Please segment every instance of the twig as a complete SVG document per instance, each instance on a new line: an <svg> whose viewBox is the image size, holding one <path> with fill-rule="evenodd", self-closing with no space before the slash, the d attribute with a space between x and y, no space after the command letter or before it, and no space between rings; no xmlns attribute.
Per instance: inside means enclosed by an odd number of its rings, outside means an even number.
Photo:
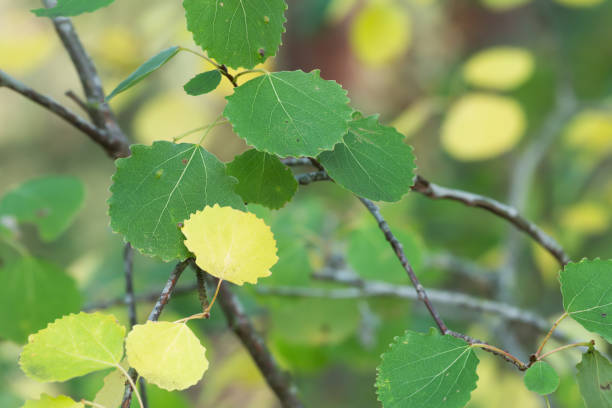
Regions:
<svg viewBox="0 0 612 408"><path fill-rule="evenodd" d="M113 147L107 144L108 135L105 131L98 128L89 122L61 104L52 98L38 92L4 72L0 69L0 87L5 87L18 93L45 108L56 115L60 117L73 126L86 134L95 142L103 147L109 153L112 151Z"/></svg>
<svg viewBox="0 0 612 408"><path fill-rule="evenodd" d="M102 310L117 306L126 304L125 297L120 297L107 301L85 305L82 310L86 312L97 310ZM157 301L159 297L159 291L151 291L151 292L133 296L136 303L151 302ZM176 287L172 294L174 297L192 293L198 289L196 283L190 285L186 285L182 287Z"/></svg>
<svg viewBox="0 0 612 408"><path fill-rule="evenodd" d="M148 320L153 321L157 321L167 303L170 299L178 280L182 273L189 263L191 261L187 260L178 263L173 270L153 309L149 315ZM128 383L125 389L124 396L122 401L121 408L130 408L133 389Z"/></svg>
<svg viewBox="0 0 612 408"><path fill-rule="evenodd" d="M296 158L291 157L282 159L281 160L282 163L288 166L312 166L312 161L308 158Z"/></svg>
<svg viewBox="0 0 612 408"><path fill-rule="evenodd" d="M89 108L85 102L77 95L71 90L69 90L65 92L66 96L71 99L82 109L86 112L88 112Z"/></svg>
<svg viewBox="0 0 612 408"><path fill-rule="evenodd" d="M307 185L314 182L319 181L324 181L331 180L327 172L323 171L316 171L312 172L295 175L296 179L300 185Z"/></svg>
<svg viewBox="0 0 612 408"><path fill-rule="evenodd" d="M286 408L299 408L303 407L297 396L297 390L288 373L281 370L273 356L265 344L264 340L258 335L243 308L239 300L232 292L227 282L223 282L220 287L218 301L223 311L229 326L240 340L252 357L269 386L277 396L282 406ZM218 280L207 273L205 278L211 286L217 285Z"/></svg>
<svg viewBox="0 0 612 408"><path fill-rule="evenodd" d="M95 66L83 46L70 19L65 17L56 17L51 19L58 35L71 59L80 79L87 102L87 110L92 121L97 127L106 131L106 137L103 143L99 142L113 158L128 156L130 152L128 139L120 128L112 111L106 102L102 84ZM43 4L48 8L56 6L56 0L43 0Z"/></svg>
<svg viewBox="0 0 612 408"><path fill-rule="evenodd" d="M525 363L511 354L497 347L482 343L477 343L470 346L480 348L500 354L508 358L514 362L519 368L522 371L526 370L529 367Z"/></svg>
<svg viewBox="0 0 612 408"><path fill-rule="evenodd" d="M537 226L520 215L517 209L487 197L464 191L446 188L435 184L428 181L417 174L412 190L422 194L432 199L445 199L457 201L469 206L481 208L498 216L510 222L518 229L524 232L530 236L557 259L561 265L565 265L571 260L557 241L543 231Z"/></svg>

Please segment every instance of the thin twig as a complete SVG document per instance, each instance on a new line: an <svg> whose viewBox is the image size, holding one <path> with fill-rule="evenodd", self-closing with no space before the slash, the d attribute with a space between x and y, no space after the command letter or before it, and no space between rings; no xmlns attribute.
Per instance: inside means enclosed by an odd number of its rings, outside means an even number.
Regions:
<svg viewBox="0 0 612 408"><path fill-rule="evenodd" d="M224 281L220 287L218 301L223 311L229 326L243 344L252 357L269 386L277 396L282 406L286 408L300 408L304 406L297 397L297 390L291 379L289 374L281 369L262 338L257 333L250 320L246 314L237 296L233 294L228 283ZM211 286L218 284L218 280L210 275L206 274L206 279Z"/></svg>
<svg viewBox="0 0 612 408"><path fill-rule="evenodd" d="M469 192L443 187L430 182L417 174L412 191L420 193L432 199L446 199L460 202L468 206L481 208L498 216L508 221L518 229L524 232L530 236L557 259L562 266L566 264L571 260L559 243L533 223L524 218L516 209L490 198Z"/></svg>
<svg viewBox="0 0 612 408"><path fill-rule="evenodd" d="M65 92L66 96L71 99L82 109L86 112L88 112L89 108L85 102L74 92L71 90L69 90Z"/></svg>
<svg viewBox="0 0 612 408"><path fill-rule="evenodd" d="M282 163L288 166L312 166L312 161L308 158L296 158L291 157L282 159L281 160Z"/></svg>
<svg viewBox="0 0 612 408"><path fill-rule="evenodd" d="M324 181L331 180L327 172L323 171L316 171L312 172L306 173L296 175L295 177L297 181L300 185L307 185L317 181Z"/></svg>
<svg viewBox="0 0 612 408"><path fill-rule="evenodd" d="M482 343L477 343L470 346L481 348L485 350L491 351L505 356L511 360L517 365L518 365L522 372L529 367L525 363L511 354L497 347Z"/></svg>

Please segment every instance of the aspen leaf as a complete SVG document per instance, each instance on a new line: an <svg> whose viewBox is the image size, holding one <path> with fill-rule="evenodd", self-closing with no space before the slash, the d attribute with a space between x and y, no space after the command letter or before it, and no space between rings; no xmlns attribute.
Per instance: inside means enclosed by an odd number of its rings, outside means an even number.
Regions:
<svg viewBox="0 0 612 408"><path fill-rule="evenodd" d="M576 376L580 391L587 408L608 408L612 407L612 363L596 349L583 354L581 362L576 366L578 371Z"/></svg>
<svg viewBox="0 0 612 408"><path fill-rule="evenodd" d="M521 107L514 99L497 95L482 93L471 93L458 100L450 109L441 128L442 145L449 154L458 160L467 161L483 160L493 158L510 150L521 140L526 126L526 117Z"/></svg>
<svg viewBox="0 0 612 408"><path fill-rule="evenodd" d="M221 73L217 70L213 70L204 72L197 75L190 80L184 85L184 89L187 94L194 96L205 94L210 92L217 88L221 80Z"/></svg>
<svg viewBox="0 0 612 408"><path fill-rule="evenodd" d="M32 400L26 401L25 405L21 408L83 408L86 406L81 402L76 402L70 398L66 396L62 395L56 397L52 397L46 394L42 394L39 400Z"/></svg>
<svg viewBox="0 0 612 408"><path fill-rule="evenodd" d="M186 389L197 383L202 377L209 365L205 355L206 350L200 343L198 339L185 323L157 322L148 321L143 325L136 325L128 335L126 341L126 351L129 364L133 367L149 382L169 391Z"/></svg>
<svg viewBox="0 0 612 408"><path fill-rule="evenodd" d="M232 208L215 205L191 215L189 219L185 221L182 230L186 238L185 245L195 256L197 265L212 275L239 285L245 282L256 283L258 278L271 275L270 268L278 261L276 242L270 229L264 222L253 214L236 210Z"/></svg>
<svg viewBox="0 0 612 408"><path fill-rule="evenodd" d="M19 361L22 369L28 376L41 382L56 381L63 381L97 371L117 366L123 355L123 341L125 333L125 328L117 323L114 316L97 313L81 313L63 317L50 324L44 329L29 337L29 342L24 348Z"/></svg>
<svg viewBox="0 0 612 408"><path fill-rule="evenodd" d="M475 86L492 89L505 91L514 89L521 85L532 75L534 68L533 56L528 50L517 47L503 46L499 46L483 50L472 56L465 64L463 68L463 75L466 81Z"/></svg>
<svg viewBox="0 0 612 408"><path fill-rule="evenodd" d="M525 385L528 389L541 395L547 395L553 393L559 385L560 379L554 368L544 361L538 361L527 370L524 376L524 381Z"/></svg>
<svg viewBox="0 0 612 408"><path fill-rule="evenodd" d="M109 5L115 1L113 0L58 0L56 6L51 8L43 8L31 10L37 17L45 17L76 16L88 12L92 12Z"/></svg>
<svg viewBox="0 0 612 408"><path fill-rule="evenodd" d="M122 401L127 379L123 371L118 369L116 369L105 376L103 386L97 393L93 402L107 408L115 408L120 406ZM123 361L121 364L127 372L128 367Z"/></svg>

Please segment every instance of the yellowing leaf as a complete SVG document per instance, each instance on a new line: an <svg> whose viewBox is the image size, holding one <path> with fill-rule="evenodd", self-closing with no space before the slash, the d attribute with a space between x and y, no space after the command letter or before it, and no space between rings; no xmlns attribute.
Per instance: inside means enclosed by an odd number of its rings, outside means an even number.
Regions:
<svg viewBox="0 0 612 408"><path fill-rule="evenodd" d="M197 383L202 377L209 365L205 355L206 350L200 343L198 339L185 323L157 322L148 321L143 325L136 325L128 335L126 341L126 351L129 364L142 376L149 382L169 391L186 389Z"/></svg>
<svg viewBox="0 0 612 408"><path fill-rule="evenodd" d="M0 55L2 55L2 69L11 72L19 73L21 77L28 71L39 67L52 53L55 42L52 31L52 27L45 22L34 19L22 10L15 8L15 11L8 11L5 6L0 12ZM16 38L20 40L15 41Z"/></svg>
<svg viewBox="0 0 612 408"><path fill-rule="evenodd" d="M612 152L612 115L608 112L593 110L586 110L575 116L569 124L564 135L564 140L571 149L576 149L584 152L584 159L590 163L595 163L594 156L598 158L605 156Z"/></svg>
<svg viewBox="0 0 612 408"><path fill-rule="evenodd" d="M475 86L505 91L514 89L522 84L532 75L534 68L533 56L528 50L516 47L501 46L486 49L472 56L465 64L463 68L463 75L466 81Z"/></svg>
<svg viewBox="0 0 612 408"><path fill-rule="evenodd" d="M471 161L489 159L507 152L516 146L523 135L526 125L525 115L520 105L512 98L483 93L470 93L459 100L451 107L442 126L442 145L449 154L458 160Z"/></svg>
<svg viewBox="0 0 612 408"><path fill-rule="evenodd" d="M524 5L530 2L532 0L480 0L483 5L488 8L492 10L501 12L516 8Z"/></svg>
<svg viewBox="0 0 612 408"><path fill-rule="evenodd" d="M93 402L107 408L112 408L119 407L123 398L123 393L127 379L123 371L116 369L105 376L103 387L97 392ZM127 367L122 363L121 364L127 371Z"/></svg>
<svg viewBox="0 0 612 408"><path fill-rule="evenodd" d="M70 398L66 396L62 395L56 397L52 397L48 395L42 394L39 400L31 400L26 402L22 408L84 408L84 404L80 402L76 402Z"/></svg>
<svg viewBox="0 0 612 408"><path fill-rule="evenodd" d="M563 212L561 219L561 225L566 229L583 234L596 234L606 231L610 223L610 216L606 206L592 202L582 202L570 207Z"/></svg>
<svg viewBox="0 0 612 408"><path fill-rule="evenodd" d="M411 25L411 19L406 8L388 0L386 1L375 1L365 6L358 14L353 22L350 32L350 42L353 50L357 57L365 63L375 66L382 66L396 59L406 52L412 41Z"/></svg>
<svg viewBox="0 0 612 408"><path fill-rule="evenodd" d="M569 7L581 8L582 7L590 7L598 5L604 2L604 0L554 0L558 3Z"/></svg>
<svg viewBox="0 0 612 408"><path fill-rule="evenodd" d="M192 215L184 224L182 231L186 238L185 245L195 256L197 265L212 275L239 285L245 282L256 283L257 279L271 275L270 269L278 260L276 242L270 229L263 221L251 213L244 212L228 207L222 207L214 205Z"/></svg>
<svg viewBox="0 0 612 408"><path fill-rule="evenodd" d="M438 110L439 105L435 99L423 99L415 102L402 112L391 122L390 126L394 127L398 131L408 138L411 137L423 127L431 117Z"/></svg>

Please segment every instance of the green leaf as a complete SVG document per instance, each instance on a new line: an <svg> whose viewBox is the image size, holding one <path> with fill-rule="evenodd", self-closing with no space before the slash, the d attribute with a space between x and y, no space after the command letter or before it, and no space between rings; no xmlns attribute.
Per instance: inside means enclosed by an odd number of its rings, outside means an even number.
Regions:
<svg viewBox="0 0 612 408"><path fill-rule="evenodd" d="M378 116L363 117L360 113L356 113L353 120L349 124L349 132L344 136L343 141L335 146L333 151L322 152L318 158L329 174L337 183L358 195L377 201L399 201L404 194L408 192L413 184L415 166L412 148L404 143L404 136L391 127L381 125L378 121Z"/></svg>
<svg viewBox="0 0 612 408"><path fill-rule="evenodd" d="M31 10L37 17L42 17L76 16L85 13L92 12L109 5L115 1L113 0L58 0L56 6L52 8L42 8Z"/></svg>
<svg viewBox="0 0 612 408"><path fill-rule="evenodd" d="M284 0L184 0L183 5L186 11L187 27L193 34L194 40L197 44L207 51L209 56L215 59L220 63L236 68L240 67L251 68L260 63L264 62L267 58L275 55L281 43L281 36L284 31L285 18L284 13L287 7Z"/></svg>
<svg viewBox="0 0 612 408"><path fill-rule="evenodd" d="M577 380L581 394L587 408L608 408L612 407L612 363L604 356L594 349L583 354L582 360L577 366Z"/></svg>
<svg viewBox="0 0 612 408"><path fill-rule="evenodd" d="M123 355L123 341L125 333L125 328L118 324L114 316L97 313L86 313L82 312L78 314L70 314L50 324L44 329L29 337L29 341L22 351L19 363L23 371L30 377L41 382L62 381L112 367L117 367Z"/></svg>
<svg viewBox="0 0 612 408"><path fill-rule="evenodd" d="M3 299L4 304L11 307L0 307L0 332L2 337L22 344L26 342L29 335L43 328L50 322L66 314L79 311L81 304L81 297L77 289L75 281L59 268L47 262L30 257L25 257L0 268L0 279L2 283L0 287L0 299Z"/></svg>
<svg viewBox="0 0 612 408"><path fill-rule="evenodd" d="M412 407L434 407L457 408L464 407L470 399L471 391L475 389L477 380L476 368L479 361L469 344L462 340L448 335L443 336L433 331L429 335L408 331L402 337L396 337L389 350L382 355L382 361L378 369L376 384L379 399L385 408Z"/></svg>
<svg viewBox="0 0 612 408"><path fill-rule="evenodd" d="M193 144L175 144L159 140L151 146L132 145L132 157L116 160L117 170L113 178L114 182L111 188L112 195L109 201L109 212L111 219L111 226L115 232L123 234L126 240L144 254L158 257L165 261L187 258L190 254L184 244L184 237L180 229L184 221L193 213L209 205L231 206L238 209L245 209L242 200L234 191L235 179L226 175L225 166L213 155L200 146Z"/></svg>
<svg viewBox="0 0 612 408"><path fill-rule="evenodd" d="M221 73L217 70L211 70L197 75L194 77L184 85L184 89L187 94L194 96L205 94L210 92L217 88L221 80Z"/></svg>
<svg viewBox="0 0 612 408"><path fill-rule="evenodd" d="M245 202L260 204L272 209L280 208L290 201L297 189L297 183L290 169L281 162L275 155L251 149L236 158L227 165L228 174L238 179L238 183L235 188Z"/></svg>
<svg viewBox="0 0 612 408"><path fill-rule="evenodd" d="M560 379L554 368L544 361L538 361L527 370L524 376L524 381L525 385L528 389L541 395L547 395L552 393L559 387Z"/></svg>
<svg viewBox="0 0 612 408"><path fill-rule="evenodd" d="M288 71L266 74L251 80L235 89L235 93L227 98L228 102L224 114L232 124L235 132L248 143L259 150L283 156L315 156L325 150L331 150L336 143L340 142L347 131L352 111L348 104L349 100L341 86L335 82L323 80L318 70L307 73L300 71Z"/></svg>
<svg viewBox="0 0 612 408"><path fill-rule="evenodd" d="M135 85L153 72L161 67L176 55L180 51L180 47L176 46L173 46L162 51L151 58L139 67L123 81L107 96L106 101L110 101L113 97Z"/></svg>
<svg viewBox="0 0 612 408"><path fill-rule="evenodd" d="M186 389L195 384L201 379L208 366L208 362L205 355L205 349L200 343L198 339L185 323L180 323L147 321L145 325L136 325L129 334L126 340L126 351L129 363L133 367L149 382L169 391Z"/></svg>
<svg viewBox="0 0 612 408"><path fill-rule="evenodd" d="M42 239L48 242L56 239L70 226L83 203L84 197L84 188L80 180L72 177L44 177L27 181L5 195L0 203L0 216L13 216L20 222L31 223L37 226Z"/></svg>
<svg viewBox="0 0 612 408"><path fill-rule="evenodd" d="M114 370L105 376L102 388L97 392L93 402L103 407L110 408L120 407L122 401L127 379L125 373L129 367L127 366L127 362L125 359L121 364L125 371L117 369Z"/></svg>
<svg viewBox="0 0 612 408"><path fill-rule="evenodd" d="M577 263L569 263L560 274L561 289L564 308L569 315L586 329L603 337L612 344L612 260L603 261L598 259L589 261L585 259Z"/></svg>
<svg viewBox="0 0 612 408"><path fill-rule="evenodd" d="M396 255L377 226L371 225L353 232L350 237L347 253L347 260L350 266L364 279L378 280L401 284L409 284L409 279L406 272L403 268ZM423 246L416 236L403 229L397 229L396 236L403 247L407 257L417 275L421 274L423 266Z"/></svg>
<svg viewBox="0 0 612 408"><path fill-rule="evenodd" d="M83 408L86 406L81 402L76 402L70 398L66 396L62 395L56 397L52 397L46 394L42 394L39 400L32 400L26 401L25 405L21 408Z"/></svg>

